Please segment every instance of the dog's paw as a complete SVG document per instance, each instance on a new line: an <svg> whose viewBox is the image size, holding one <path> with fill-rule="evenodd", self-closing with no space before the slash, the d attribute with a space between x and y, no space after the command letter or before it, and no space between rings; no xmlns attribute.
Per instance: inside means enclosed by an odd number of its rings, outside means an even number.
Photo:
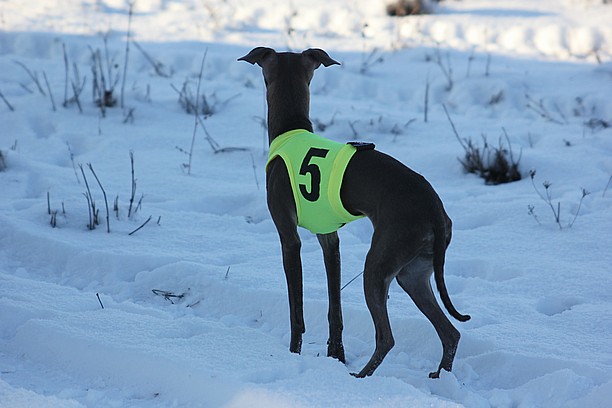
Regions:
<svg viewBox="0 0 612 408"><path fill-rule="evenodd" d="M292 336L289 349L291 353L301 354L302 342L302 336L300 335L292 335Z"/></svg>
<svg viewBox="0 0 612 408"><path fill-rule="evenodd" d="M346 364L345 352L344 351L343 344L340 342L328 342L328 347L327 356L338 360L344 364Z"/></svg>

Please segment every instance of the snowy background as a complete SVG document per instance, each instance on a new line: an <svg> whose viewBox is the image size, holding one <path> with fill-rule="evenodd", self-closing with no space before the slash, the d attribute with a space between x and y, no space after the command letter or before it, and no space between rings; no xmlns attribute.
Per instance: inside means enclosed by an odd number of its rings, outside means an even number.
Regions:
<svg viewBox="0 0 612 408"><path fill-rule="evenodd" d="M397 19L385 16L383 1L297 0L136 0L133 10L127 67L128 0L4 0L0 2L0 344L0 407L191 407L603 407L612 400L612 185L612 6L593 0L444 1L435 14ZM264 165L266 157L264 89L259 68L235 60L258 45L300 51L309 47L323 48L343 65L318 69L312 84L312 118L319 133L336 140L367 139L425 176L438 191L454 224L453 240L447 254L446 279L454 305L473 320L456 326L463 333L453 371L431 381L426 375L440 362L441 345L431 325L395 283L388 302L396 345L372 377L358 380L348 374L365 365L374 348L374 333L359 277L342 291L347 366L326 357L327 296L322 257L315 237L302 230L306 331L302 355L290 354L288 304L277 235L265 206ZM462 139L512 149L524 179L495 187L462 170L463 151L444 112L444 103ZM373 229L365 218L340 230L344 284L360 273ZM97 73L104 72L118 104L101 112L92 93L92 54L100 51ZM179 90L196 95L198 83L209 108L194 132L195 119L179 102ZM81 164L102 222L91 231ZM107 230L104 196L87 164L91 164L108 197L110 234ZM134 159L135 198L131 213L132 173L130 151ZM547 182L551 208L539 195ZM73 90L82 86L78 108Z"/></svg>

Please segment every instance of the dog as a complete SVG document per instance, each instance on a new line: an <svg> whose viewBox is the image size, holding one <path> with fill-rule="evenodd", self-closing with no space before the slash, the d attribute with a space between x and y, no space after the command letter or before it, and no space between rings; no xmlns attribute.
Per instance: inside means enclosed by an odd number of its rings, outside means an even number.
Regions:
<svg viewBox="0 0 612 408"><path fill-rule="evenodd" d="M340 193L329 190L329 196L340 202L345 218L369 217L374 230L363 273L365 299L375 327L376 345L373 354L361 371L351 374L360 378L372 375L395 343L390 326L387 308L388 287L394 278L435 328L443 347L443 355L437 370L429 374L429 378L438 378L442 369L451 371L460 335L439 306L433 292L430 281L432 272L442 301L450 315L463 323L471 317L459 313L452 304L444 280L445 253L451 239L452 224L437 193L424 178L395 159L377 150L371 144L324 147L317 145L316 137L313 145L289 154L278 153L277 144L289 143L292 139L311 136L313 129L309 116L310 100L309 86L316 69L322 66L341 65L321 49L308 49L300 53L280 52L264 47L257 47L237 60L259 65L262 69L266 90L268 110L268 131L271 153L266 168L267 204L281 242L282 260L288 288L291 330L290 352L300 353L305 327L303 313L303 287L298 224L316 233L323 252L328 284L329 307L328 311L329 333L327 355L346 363L342 338L341 283L338 229L345 223L343 218L333 221L337 226L320 228L303 220L304 206L323 198L321 191L336 183ZM343 154L350 157L339 166L345 172L330 182L323 173L326 160L336 160ZM289 162L290 155L297 156L298 163ZM337 156L330 153L333 149L340 150ZM319 214L315 206L314 219Z"/></svg>

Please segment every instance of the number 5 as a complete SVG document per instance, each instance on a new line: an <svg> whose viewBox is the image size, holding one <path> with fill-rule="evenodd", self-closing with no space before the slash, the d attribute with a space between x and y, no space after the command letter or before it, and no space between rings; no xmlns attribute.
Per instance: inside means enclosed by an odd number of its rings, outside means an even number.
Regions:
<svg viewBox="0 0 612 408"><path fill-rule="evenodd" d="M311 187L309 192L305 184L299 184L299 190L306 200L313 202L317 201L320 196L321 173L319 167L315 164L309 161L314 157L325 158L329 150L325 149L315 148L314 147L309 149L304 158L300 168L299 175L305 175L310 172L311 180Z"/></svg>

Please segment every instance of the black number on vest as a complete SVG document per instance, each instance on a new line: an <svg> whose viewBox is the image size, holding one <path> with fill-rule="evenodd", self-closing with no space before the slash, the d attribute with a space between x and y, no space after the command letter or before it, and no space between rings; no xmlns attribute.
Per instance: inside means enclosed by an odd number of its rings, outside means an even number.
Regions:
<svg viewBox="0 0 612 408"><path fill-rule="evenodd" d="M320 196L321 173L319 167L315 164L309 161L314 157L325 158L329 150L325 149L315 148L314 147L309 149L305 156L301 165L299 175L305 175L310 173L311 181L311 187L309 192L305 184L299 184L300 191L306 200L313 202L317 201Z"/></svg>

